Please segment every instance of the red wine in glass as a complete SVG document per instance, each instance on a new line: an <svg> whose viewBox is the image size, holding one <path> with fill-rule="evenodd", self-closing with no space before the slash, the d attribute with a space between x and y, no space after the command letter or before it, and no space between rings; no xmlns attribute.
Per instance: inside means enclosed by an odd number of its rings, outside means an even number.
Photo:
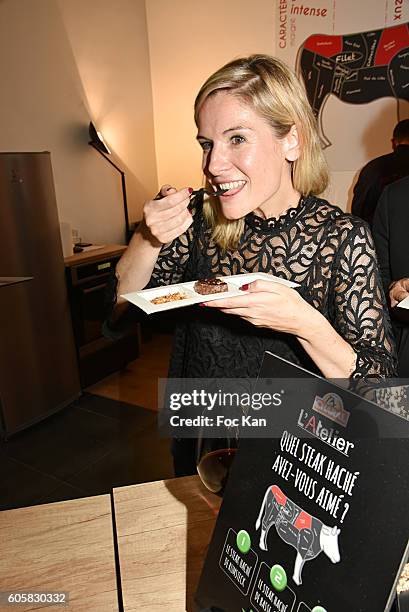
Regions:
<svg viewBox="0 0 409 612"><path fill-rule="evenodd" d="M205 486L212 492L222 496L226 485L230 469L236 453L237 448L223 448L221 449L213 450L205 454L203 454L197 466L197 470L200 477Z"/></svg>

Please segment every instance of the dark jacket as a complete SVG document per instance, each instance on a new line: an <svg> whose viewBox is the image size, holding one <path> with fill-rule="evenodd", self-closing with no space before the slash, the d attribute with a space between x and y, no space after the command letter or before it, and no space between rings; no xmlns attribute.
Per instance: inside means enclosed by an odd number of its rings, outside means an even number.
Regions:
<svg viewBox="0 0 409 612"><path fill-rule="evenodd" d="M383 190L386 186L404 177L409 175L409 145L402 145L397 146L395 151L389 154L381 156L370 161L361 171L357 182L354 188L354 194L351 211L355 215L363 219L372 224L376 207Z"/></svg>
<svg viewBox="0 0 409 612"><path fill-rule="evenodd" d="M391 282L409 276L409 176L386 187L382 194L377 207L373 223L373 235L376 247L382 279L386 294ZM400 376L409 378L409 311L395 307L392 311L392 315L398 350L398 371Z"/></svg>

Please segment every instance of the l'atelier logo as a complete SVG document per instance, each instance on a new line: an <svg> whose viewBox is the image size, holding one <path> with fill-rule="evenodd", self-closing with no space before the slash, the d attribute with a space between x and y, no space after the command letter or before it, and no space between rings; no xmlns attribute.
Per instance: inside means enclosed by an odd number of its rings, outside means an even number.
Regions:
<svg viewBox="0 0 409 612"><path fill-rule="evenodd" d="M342 400L336 393L327 393L322 398L316 395L312 408L313 410L330 419L340 425L346 427L349 419L350 413L344 409Z"/></svg>

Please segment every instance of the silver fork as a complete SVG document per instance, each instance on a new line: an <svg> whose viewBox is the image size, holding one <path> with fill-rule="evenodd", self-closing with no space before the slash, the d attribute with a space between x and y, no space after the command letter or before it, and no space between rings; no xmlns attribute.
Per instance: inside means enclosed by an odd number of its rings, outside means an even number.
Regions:
<svg viewBox="0 0 409 612"><path fill-rule="evenodd" d="M214 196L216 197L225 193L229 189L219 189L215 191L213 190L209 190L205 188L201 188L197 190L194 190L191 194L191 196L199 195L199 194L203 193L210 196Z"/></svg>
<svg viewBox="0 0 409 612"><path fill-rule="evenodd" d="M206 189L206 188L201 187L203 188L201 188L197 190L193 190L189 197L192 197L203 193L207 195L216 197L225 193L229 189L219 189L215 191ZM154 200L159 200L166 196L164 196L160 193L158 193Z"/></svg>

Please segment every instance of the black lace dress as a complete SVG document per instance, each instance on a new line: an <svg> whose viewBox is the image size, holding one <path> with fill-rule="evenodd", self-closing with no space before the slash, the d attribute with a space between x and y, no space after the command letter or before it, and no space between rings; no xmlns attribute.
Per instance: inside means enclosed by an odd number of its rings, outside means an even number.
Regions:
<svg viewBox="0 0 409 612"><path fill-rule="evenodd" d="M185 233L170 244L163 246L152 275L149 287L221 275L229 275L247 272L267 272L299 283L301 296L323 314L331 323L337 332L351 345L357 354L356 368L352 375L356 378L371 376L391 377L395 375L396 365L394 342L377 266L372 236L365 223L318 198L309 197L300 200L299 205L278 218L265 220L252 213L246 216L244 232L237 250L223 253L211 240L211 232L204 222L200 200L195 202L193 225ZM314 372L319 371L294 336L256 327L238 317L215 310L194 306L179 309L180 324L176 329L169 376L182 378L201 377L257 377L264 351L268 350Z"/></svg>

